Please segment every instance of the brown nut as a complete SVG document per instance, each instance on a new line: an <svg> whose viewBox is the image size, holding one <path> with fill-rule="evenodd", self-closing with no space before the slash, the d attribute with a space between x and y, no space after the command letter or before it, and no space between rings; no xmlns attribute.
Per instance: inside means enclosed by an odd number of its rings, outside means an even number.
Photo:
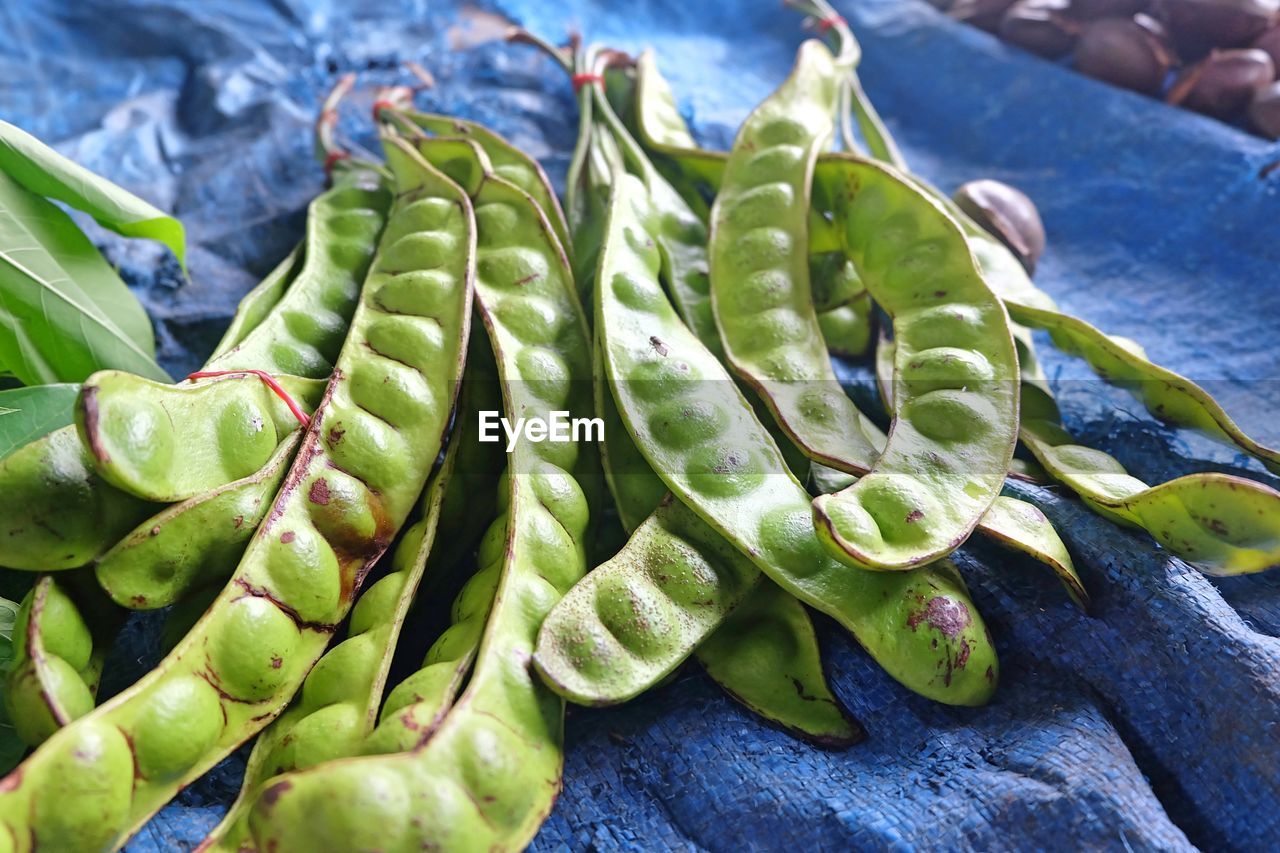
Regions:
<svg viewBox="0 0 1280 853"><path fill-rule="evenodd" d="M1198 58L1214 48L1242 47L1249 44L1272 25L1280 12L1280 0L1159 0L1159 16L1164 23L1179 54L1187 58Z"/></svg>
<svg viewBox="0 0 1280 853"><path fill-rule="evenodd" d="M1272 59L1273 63L1280 72L1280 26L1275 26L1265 32L1254 41L1252 47L1265 51Z"/></svg>
<svg viewBox="0 0 1280 853"><path fill-rule="evenodd" d="M1037 262L1045 247L1046 239L1043 224L1035 204L1022 191L996 180L984 179L966 183L955 192L953 199L960 208L982 228L999 239L1017 256L1029 273L1033 273Z"/></svg>
<svg viewBox="0 0 1280 853"><path fill-rule="evenodd" d="M1280 82L1273 82L1256 93L1249 107L1249 117L1253 127L1263 135L1271 139L1280 139Z"/></svg>
<svg viewBox="0 0 1280 853"><path fill-rule="evenodd" d="M1148 15L1138 14L1128 18L1105 18L1090 23L1082 32L1075 54L1076 68L1088 76L1145 94L1153 95L1159 92L1169 71L1176 63L1176 57L1169 45L1163 27Z"/></svg>
<svg viewBox="0 0 1280 853"><path fill-rule="evenodd" d="M1267 52L1255 49L1211 51L1208 57L1183 71L1169 92L1167 101L1219 119L1228 119L1237 115L1249 105L1256 94L1275 79L1275 68Z"/></svg>
<svg viewBox="0 0 1280 853"><path fill-rule="evenodd" d="M1068 0L1018 0L1005 14L1001 22L999 33L1003 39L1033 53L1052 59L1058 58L1069 52L1077 40L1081 27L1079 23L1067 16Z"/></svg>

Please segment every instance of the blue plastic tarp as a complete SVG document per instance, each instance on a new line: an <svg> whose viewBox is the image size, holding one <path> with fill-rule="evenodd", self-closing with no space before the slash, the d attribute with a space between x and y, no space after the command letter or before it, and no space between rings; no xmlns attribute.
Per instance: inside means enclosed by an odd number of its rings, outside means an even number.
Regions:
<svg viewBox="0 0 1280 853"><path fill-rule="evenodd" d="M1280 578L1264 575L1213 582L1161 551L1146 535L1116 529L1060 490L1019 486L1061 529L1095 601L1088 617L1077 611L1044 569L979 542L965 547L959 562L997 641L1005 670L996 700L984 709L951 709L913 697L886 677L845 635L819 620L834 689L869 730L868 742L840 753L817 750L755 720L696 671L620 709L570 711L564 794L534 845L539 849L968 849L1275 849L1280 837ZM748 109L783 79L802 35L798 17L771 0L701 4L686 0L427 2L48 0L0 7L0 114L183 219L191 240L190 281L155 247L94 233L156 319L162 364L178 377L203 361L242 295L300 236L305 203L323 184L308 135L320 98L341 72L358 71L366 83L405 81L400 63L413 59L432 71L439 85L418 97L422 106L485 121L543 159L553 175L562 176L576 133L575 106L564 74L529 48L475 43L500 31L499 14L557 40L571 27L627 50L652 44L703 144L724 148ZM863 42L863 79L915 169L944 188L986 175L1018 184L1039 204L1051 242L1036 278L1066 309L1144 344L1154 359L1207 385L1248 432L1280 445L1280 369L1273 338L1280 315L1280 241L1273 240L1280 147L1221 124L1095 83L952 22L917 0L863 0L839 4ZM1151 483L1200 469L1241 472L1276 483L1236 451L1160 426L1127 394L1094 381L1083 363L1055 354L1045 343L1044 362L1071 428ZM135 851L191 846L217 820L237 787L242 754L184 792L131 843ZM154 636L136 627L111 659L119 683L155 660ZM368 91L355 97L348 127L367 142Z"/></svg>

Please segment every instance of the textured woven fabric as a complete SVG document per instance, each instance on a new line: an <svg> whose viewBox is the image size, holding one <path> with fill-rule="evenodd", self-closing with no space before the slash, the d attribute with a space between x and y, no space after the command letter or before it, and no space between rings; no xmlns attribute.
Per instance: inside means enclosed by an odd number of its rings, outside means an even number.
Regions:
<svg viewBox="0 0 1280 853"><path fill-rule="evenodd" d="M570 711L565 792L535 844L538 849L1188 849L1266 849L1280 837L1280 577L1210 581L1164 553L1143 534L1118 530L1059 490L1016 486L1013 493L1039 504L1060 529L1095 600L1091 615L1081 616L1044 568L980 542L965 547L959 562L996 637L1004 667L1000 692L986 709L950 709L910 696L827 621L818 620L834 688L870 732L868 742L840 753L815 750L754 719L695 671L621 709ZM156 318L164 366L184 375L210 351L239 298L300 236L305 203L322 185L308 135L319 99L340 72L360 71L364 83L401 81L397 63L416 59L438 77L421 105L489 122L562 174L576 133L575 107L563 75L531 50L496 44L455 51L495 30L491 14L502 13L556 40L570 27L628 50L652 44L703 144L724 148L747 110L783 79L802 34L796 16L773 2L490 0L482 9L448 0L362 4L311 0L188 2L177 0L52 0L0 6L0 114L184 219L191 241L189 282L155 247L93 232ZM864 45L863 79L915 169L948 190L973 177L997 177L1022 187L1040 206L1051 242L1037 279L1064 307L1113 332L1139 339L1155 359L1204 383L1260 440L1280 444L1280 372L1273 335L1280 312L1280 245L1265 232L1276 220L1279 147L1220 124L1106 87L1007 47L912 0L861 0L840 4ZM1044 361L1071 428L1151 483L1195 470L1261 471L1235 451L1157 425L1129 395L1094 381L1083 363L1055 354L1044 341ZM240 753L179 796L130 845L137 851L174 849L198 841L233 797L244 762ZM106 690L118 689L156 659L154 619L138 619L111 655ZM356 134L372 95L353 96L348 124ZM867 396L866 366L847 365L856 395ZM414 658L430 639L426 624L405 640Z"/></svg>

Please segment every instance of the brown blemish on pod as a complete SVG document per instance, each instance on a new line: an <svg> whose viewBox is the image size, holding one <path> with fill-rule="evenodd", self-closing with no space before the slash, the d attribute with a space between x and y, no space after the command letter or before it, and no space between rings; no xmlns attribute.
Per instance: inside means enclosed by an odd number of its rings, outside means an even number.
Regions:
<svg viewBox="0 0 1280 853"><path fill-rule="evenodd" d="M96 459L102 463L109 463L111 458L102 442L99 429L100 413L97 397L99 389L95 386L91 385L82 389L79 403L83 416L85 431L88 437L91 451Z"/></svg>

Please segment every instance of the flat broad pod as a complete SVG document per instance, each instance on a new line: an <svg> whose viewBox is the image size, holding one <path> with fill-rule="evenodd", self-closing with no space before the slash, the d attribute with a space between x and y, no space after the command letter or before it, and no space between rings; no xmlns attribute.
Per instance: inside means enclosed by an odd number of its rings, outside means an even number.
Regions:
<svg viewBox="0 0 1280 853"><path fill-rule="evenodd" d="M437 458L454 403L470 317L475 231L469 198L409 149L389 140L386 147L396 198L333 376L282 487L229 583L182 641L147 676L93 712L57 732L0 784L0 830L13 850L116 848L179 790L272 720L296 691L346 613L370 563L382 553L412 508Z"/></svg>
<svg viewBox="0 0 1280 853"><path fill-rule="evenodd" d="M862 428L862 416L840 387L833 370L813 304L809 275L810 190L815 162L831 137L841 71L829 51L817 41L807 41L801 46L791 76L747 117L735 140L713 208L709 252L713 310L729 366L758 393L788 437L810 459L839 469L861 472L875 455Z"/></svg>
<svg viewBox="0 0 1280 853"><path fill-rule="evenodd" d="M355 755L373 727L400 632L426 568L427 558L435 539L444 494L451 485L460 443L451 440L441 465L429 481L422 497L421 518L405 530L393 556L391 570L363 591L352 610L345 640L327 650L307 675L296 698L258 737L248 758L239 794L223 819L202 842L200 849L238 849L248 836L247 809L266 780L280 773L305 768L336 758ZM474 422L474 412L460 399L458 416L463 424Z"/></svg>
<svg viewBox="0 0 1280 853"><path fill-rule="evenodd" d="M297 251L302 253L294 280L260 321L224 351L222 345L208 367L221 370L255 369L316 379L327 379L342 346L378 241L387 219L392 194L372 171L355 168L336 170L333 185L309 204L305 238Z"/></svg>
<svg viewBox="0 0 1280 853"><path fill-rule="evenodd" d="M0 461L0 556L0 566L31 571L56 571L78 568L90 562L141 521L156 512L161 507L115 488L99 477L74 425L60 428L14 451Z"/></svg>
<svg viewBox="0 0 1280 853"><path fill-rule="evenodd" d="M114 487L142 499L165 503L183 501L260 471L286 438L300 428L299 415L264 382L244 382L240 376L221 376L172 386L117 371L101 371L90 376L82 386L76 409L77 428L100 476ZM325 390L326 382L279 375L274 381L305 412L313 411Z"/></svg>
<svg viewBox="0 0 1280 853"><path fill-rule="evenodd" d="M1111 520L1147 531L1166 549L1210 576L1226 576L1258 572L1280 565L1280 492L1258 481L1216 472L1203 472L1180 477L1152 487L1127 473L1117 460L1106 453L1076 444L1070 435L1052 420L1030 420L1022 422L1021 441L1052 476L1077 493L1088 506Z"/></svg>
<svg viewBox="0 0 1280 853"><path fill-rule="evenodd" d="M658 522L649 536L635 537L623 547L611 567L599 569L569 592L557 629L539 633L539 650L568 634L600 636L600 620L612 616L623 637L637 635L646 654L619 655L613 667L592 667L598 678L584 678L587 660L569 661L541 651L543 675L561 695L586 704L609 704L655 685L685 658L724 614L695 601L689 608L704 611L705 625L664 637L649 637L643 613L627 623L626 578L615 577L652 565L646 557L684 545L689 550L683 563L663 567L681 573L692 569L699 578L720 576L719 562L726 558L744 562L749 575L759 573L719 535L686 510L684 520L697 529L709 548L699 551L689 536L674 542L675 532ZM824 678L813 625L803 607L783 593L756 601L754 621L772 628L759 633L751 654L766 656L779 665L762 668L736 665L738 643L724 641L701 657L708 672L729 694L758 714L789 729L793 734L829 745L852 743L856 731L839 712L815 713L812 702L798 708L793 697L802 694L831 710L839 707ZM613 140L616 152L602 151L588 159L612 165L612 171L595 170L590 177L607 187L618 174L631 173L641 180L648 194L663 260L662 278L676 308L695 335L718 357L723 351L710 306L704 235L691 202L660 175L620 121L598 85L592 85L596 130L579 140L579 149ZM593 385L597 414L606 425L601 461L623 526L630 535L666 501L667 487L650 468L623 425L604 374L599 345L593 348ZM610 576L613 590L594 585ZM596 594L621 596L608 604ZM607 643L598 647L602 652L619 651ZM564 688L571 682L578 687L575 695ZM599 235L588 229L578 229L579 234Z"/></svg>
<svg viewBox="0 0 1280 853"><path fill-rule="evenodd" d="M12 667L4 684L4 702L18 736L29 746L37 746L60 728L92 710L107 648L123 621L123 612L102 600L102 594L83 573L43 574L21 604L15 626Z"/></svg>
<svg viewBox="0 0 1280 853"><path fill-rule="evenodd" d="M561 784L563 703L528 666L537 630L547 611L583 574L590 505L578 478L594 464L586 445L578 442L533 442L518 440L509 456L505 534L496 590L467 688L431 733L408 751L340 760L276 778L259 796L248 818L256 848L419 849L423 848L515 850L527 845L548 812ZM482 179L472 185L478 230L476 299L498 362L507 412L544 417L552 410L590 411L590 348L567 261L545 216L529 196L495 175L476 157ZM422 145L428 158L461 156L464 148L442 142Z"/></svg>
<svg viewBox="0 0 1280 853"><path fill-rule="evenodd" d="M1011 294L1003 296L1011 317L1019 323L1048 332L1055 345L1068 354L1083 358L1102 379L1131 391L1157 419L1178 427L1193 429L1221 442L1235 446L1262 462L1271 471L1280 473L1280 450L1263 445L1244 433L1208 392L1189 379L1153 363L1132 342L1106 334L1081 319L1038 305L1029 304Z"/></svg>
<svg viewBox="0 0 1280 853"><path fill-rule="evenodd" d="M133 610L152 610L172 605L194 589L223 583L237 565L252 535L266 515L281 484L302 436L298 430L283 440L267 463L254 474L166 508L143 522L98 559L94 568L98 583L116 604Z"/></svg>
<svg viewBox="0 0 1280 853"><path fill-rule="evenodd" d="M821 168L840 173L840 182L828 175L824 182L839 186L839 215L845 227L847 251L873 298L895 320L894 422L887 444L870 473L838 494L820 496L813 501L814 524L831 554L852 566L884 570L909 568L943 557L963 543L1000 491L1016 444L1018 419L1018 361L1007 314L999 298L987 287L960 228L939 204L887 166L849 156L825 160Z"/></svg>
<svg viewBox="0 0 1280 853"><path fill-rule="evenodd" d="M997 663L988 634L957 573L941 564L899 574L853 570L827 556L813 529L809 496L787 468L777 447L716 358L685 327L662 292L658 277L662 262L647 229L650 215L642 185L625 175L615 183L598 279L596 327L603 343L605 371L624 422L641 452L672 492L787 592L841 622L893 677L920 694L951 704L982 704L994 690ZM661 598L634 589L634 604L650 613L668 609L680 590L657 585Z"/></svg>

